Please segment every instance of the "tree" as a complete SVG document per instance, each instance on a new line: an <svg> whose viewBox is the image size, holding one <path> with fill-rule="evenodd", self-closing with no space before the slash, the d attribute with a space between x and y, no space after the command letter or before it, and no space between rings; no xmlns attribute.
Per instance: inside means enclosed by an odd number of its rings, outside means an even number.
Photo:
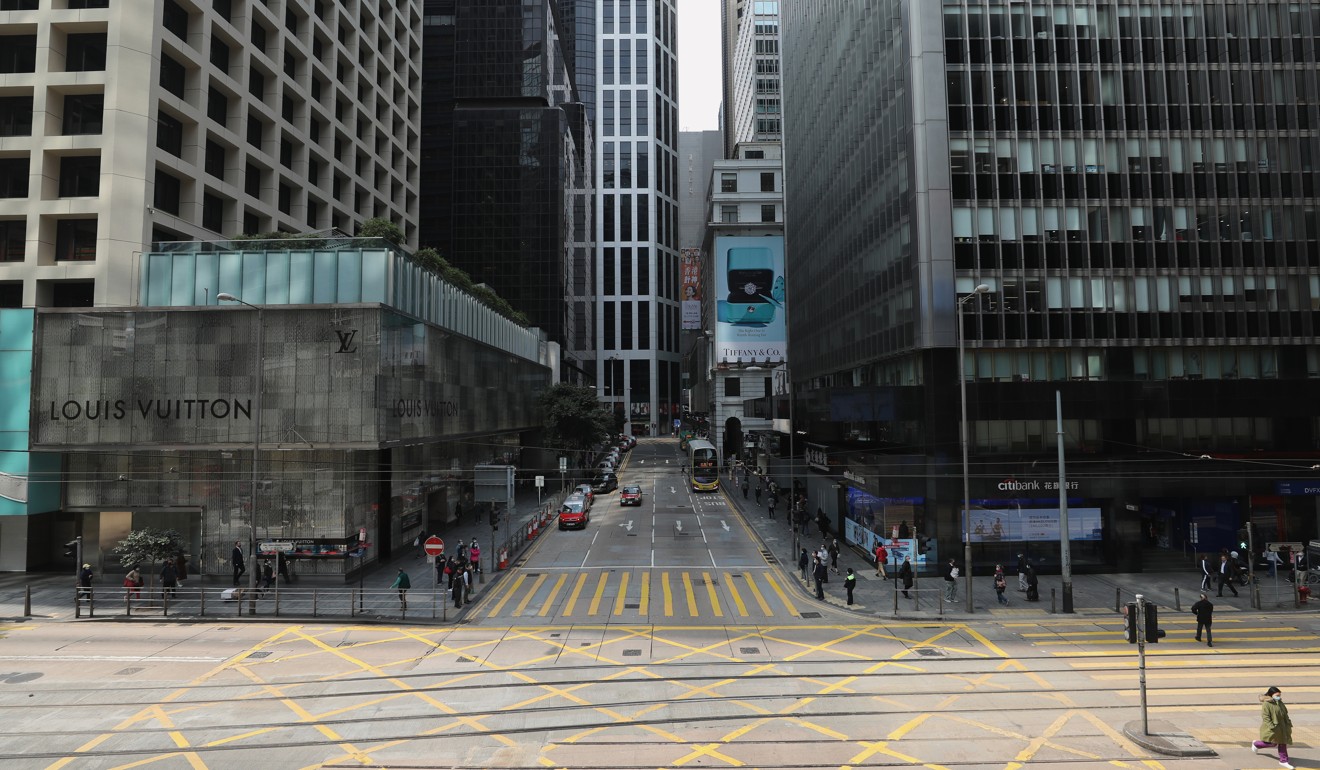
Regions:
<svg viewBox="0 0 1320 770"><path fill-rule="evenodd" d="M130 568L143 564L152 564L149 575L154 575L159 571L155 567L161 562L187 552L188 547L183 535L172 529L162 530L146 528L133 531L114 548L113 552L119 556L121 565Z"/></svg>
<svg viewBox="0 0 1320 770"><path fill-rule="evenodd" d="M405 240L403 232L396 224L387 219L379 217L374 217L363 222L357 231L357 237L368 238L382 238L397 246L403 244Z"/></svg>
<svg viewBox="0 0 1320 770"><path fill-rule="evenodd" d="M601 405L593 388L566 383L557 383L540 396L538 403L543 411L546 445L554 449L564 451L587 452L610 435L613 420L609 412Z"/></svg>

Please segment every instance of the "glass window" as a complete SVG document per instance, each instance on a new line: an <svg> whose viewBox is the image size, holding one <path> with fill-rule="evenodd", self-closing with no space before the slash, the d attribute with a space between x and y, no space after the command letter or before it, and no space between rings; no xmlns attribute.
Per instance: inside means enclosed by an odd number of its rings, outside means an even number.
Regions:
<svg viewBox="0 0 1320 770"><path fill-rule="evenodd" d="M96 197L99 193L100 165L100 156L65 156L60 159L59 197Z"/></svg>
<svg viewBox="0 0 1320 770"><path fill-rule="evenodd" d="M65 70L70 72L79 71L105 71L106 53L106 33L67 34Z"/></svg>
<svg viewBox="0 0 1320 770"><path fill-rule="evenodd" d="M157 147L177 157L181 157L183 140L183 125L181 121L164 112L158 112L157 121Z"/></svg>
<svg viewBox="0 0 1320 770"><path fill-rule="evenodd" d="M33 109L33 96L16 96L0 97L0 136L31 136Z"/></svg>
<svg viewBox="0 0 1320 770"><path fill-rule="evenodd" d="M178 215L181 209L182 185L180 180L162 170L157 169L155 176L154 204L156 208L171 214Z"/></svg>
<svg viewBox="0 0 1320 770"><path fill-rule="evenodd" d="M186 72L184 65L162 53L160 67L160 87L180 98L184 98L185 94Z"/></svg>
<svg viewBox="0 0 1320 770"><path fill-rule="evenodd" d="M73 219L59 220L57 224L56 243L56 259L71 261L93 261L96 255L97 219Z"/></svg>
<svg viewBox="0 0 1320 770"><path fill-rule="evenodd" d="M0 74L15 73L35 73L36 45L36 35L2 35L0 39Z"/></svg>
<svg viewBox="0 0 1320 770"><path fill-rule="evenodd" d="M62 123L62 134L67 135L101 134L104 97L102 94L69 94L64 97L64 111Z"/></svg>

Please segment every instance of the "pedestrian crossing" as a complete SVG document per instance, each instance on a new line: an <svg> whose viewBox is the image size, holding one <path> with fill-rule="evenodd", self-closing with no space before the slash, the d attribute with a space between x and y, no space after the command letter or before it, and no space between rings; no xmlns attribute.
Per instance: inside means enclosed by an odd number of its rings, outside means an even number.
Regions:
<svg viewBox="0 0 1320 770"><path fill-rule="evenodd" d="M741 568L736 569L648 568L607 568L580 570L530 570L506 577L478 613L483 617L506 619L641 622L707 620L730 624L802 617L783 578L767 568Z"/></svg>

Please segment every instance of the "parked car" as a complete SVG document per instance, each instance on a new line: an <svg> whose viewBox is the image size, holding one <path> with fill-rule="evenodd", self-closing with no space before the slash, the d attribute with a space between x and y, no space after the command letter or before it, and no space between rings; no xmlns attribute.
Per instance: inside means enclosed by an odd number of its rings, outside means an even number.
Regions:
<svg viewBox="0 0 1320 770"><path fill-rule="evenodd" d="M620 505L635 505L640 506L642 503L642 491L640 486L636 485L627 485L622 488L620 494Z"/></svg>
<svg viewBox="0 0 1320 770"><path fill-rule="evenodd" d="M560 509L558 525L559 529L563 530L573 526L585 529L589 521L590 516L589 511L590 507L585 498L580 494L575 493L569 495L565 500Z"/></svg>
<svg viewBox="0 0 1320 770"><path fill-rule="evenodd" d="M615 469L615 464L607 459L598 462L596 466L598 473L612 473Z"/></svg>
<svg viewBox="0 0 1320 770"><path fill-rule="evenodd" d="M597 476L592 485L595 492L599 494L607 493L618 488L618 483L616 475L612 472L603 472Z"/></svg>
<svg viewBox="0 0 1320 770"><path fill-rule="evenodd" d="M592 489L590 484L584 483L576 485L570 494L576 493L583 495L586 500L589 508L594 504L594 492Z"/></svg>

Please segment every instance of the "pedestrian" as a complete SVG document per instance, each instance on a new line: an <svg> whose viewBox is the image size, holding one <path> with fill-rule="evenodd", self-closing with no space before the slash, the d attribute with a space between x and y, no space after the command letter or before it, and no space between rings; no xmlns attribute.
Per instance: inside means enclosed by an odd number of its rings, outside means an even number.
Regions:
<svg viewBox="0 0 1320 770"><path fill-rule="evenodd" d="M840 552L840 547L837 537L831 541L828 551L832 570L835 574L839 574L838 564L838 560Z"/></svg>
<svg viewBox="0 0 1320 770"><path fill-rule="evenodd" d="M275 560L278 567L279 579L285 583L291 583L292 579L289 570L289 557L276 554Z"/></svg>
<svg viewBox="0 0 1320 770"><path fill-rule="evenodd" d="M816 522L822 538L829 535L830 527L828 518L821 508L818 507L816 514Z"/></svg>
<svg viewBox="0 0 1320 770"><path fill-rule="evenodd" d="M130 594L133 599L140 598L140 588L143 584L143 580L138 565L134 565L125 576L123 583L127 590L126 593Z"/></svg>
<svg viewBox="0 0 1320 770"><path fill-rule="evenodd" d="M1278 553L1274 551L1267 551L1265 557L1269 565L1269 578L1276 578L1281 561Z"/></svg>
<svg viewBox="0 0 1320 770"><path fill-rule="evenodd" d="M1291 740L1292 725L1286 705L1284 705L1280 689L1272 686L1259 698L1262 705L1261 716L1260 739L1252 742L1252 752L1256 753L1263 748L1277 747L1280 767L1286 770L1293 770L1293 766L1289 762L1287 747Z"/></svg>
<svg viewBox="0 0 1320 770"><path fill-rule="evenodd" d="M993 586L997 596L998 603L1006 606L1009 602L1005 596L1006 586L1006 579L1001 565L997 565L995 571L993 579Z"/></svg>
<svg viewBox="0 0 1320 770"><path fill-rule="evenodd" d="M1207 595L1204 591L1199 594L1199 600L1191 606L1190 611L1196 616L1196 641L1201 641L1202 630L1204 630L1208 647L1213 647L1211 628L1214 604L1208 601Z"/></svg>
<svg viewBox="0 0 1320 770"><path fill-rule="evenodd" d="M876 566L876 576L880 576L887 581L887 574L885 568L885 563L889 557L882 541L878 541L874 551Z"/></svg>
<svg viewBox="0 0 1320 770"><path fill-rule="evenodd" d="M808 576L807 572L809 564L809 558L807 548L802 548L798 560L798 566L804 582L807 580Z"/></svg>
<svg viewBox="0 0 1320 770"><path fill-rule="evenodd" d="M411 585L409 575L401 568L399 568L395 579L390 588L397 590L400 602L401 610L406 610L406 592L410 589Z"/></svg>
<svg viewBox="0 0 1320 770"><path fill-rule="evenodd" d="M899 539L909 539L911 535L909 526L906 520L902 520L899 526L898 535Z"/></svg>
<svg viewBox="0 0 1320 770"><path fill-rule="evenodd" d="M177 579L177 583L178 587L183 587L185 580L188 578L187 561L185 554L180 553L175 556L175 564Z"/></svg>
<svg viewBox="0 0 1320 770"><path fill-rule="evenodd" d="M757 483L755 490L755 499L758 506L761 504L762 492L763 483L759 477Z"/></svg>
<svg viewBox="0 0 1320 770"><path fill-rule="evenodd" d="M94 575L90 563L84 563L78 574L78 592L81 597L91 597L92 593L92 583Z"/></svg>
<svg viewBox="0 0 1320 770"><path fill-rule="evenodd" d="M944 595L945 601L951 603L955 601L956 597L956 590L957 586L956 582L959 572L958 568L954 559L950 558L948 562L940 571L944 581Z"/></svg>
<svg viewBox="0 0 1320 770"><path fill-rule="evenodd" d="M854 592L856 584L856 576L852 568L849 567L844 582L846 593L846 602L850 607L854 602Z"/></svg>
<svg viewBox="0 0 1320 770"><path fill-rule="evenodd" d="M236 540L231 553L231 564L233 571L233 585L238 587L240 579L246 572L245 562L241 540Z"/></svg>
<svg viewBox="0 0 1320 770"><path fill-rule="evenodd" d="M475 570L479 572L481 569L480 563L481 549L475 536L471 541L469 548L469 559Z"/></svg>
<svg viewBox="0 0 1320 770"><path fill-rule="evenodd" d="M462 520L462 506L461 501L456 503L454 509L454 520L460 524Z"/></svg>
<svg viewBox="0 0 1320 770"><path fill-rule="evenodd" d="M434 560L435 584L438 588L444 581L444 577L447 571L446 568L446 561L443 556L437 556Z"/></svg>
<svg viewBox="0 0 1320 770"><path fill-rule="evenodd" d="M747 477L745 473L741 482L741 490L744 497L744 501L748 499L749 486L749 482Z"/></svg>
<svg viewBox="0 0 1320 770"><path fill-rule="evenodd" d="M1218 591L1217 596L1222 598L1225 585L1232 591L1234 597L1238 597L1238 593L1232 582L1234 574L1234 568L1227 554L1221 554L1218 575Z"/></svg>
<svg viewBox="0 0 1320 770"><path fill-rule="evenodd" d="M768 499L768 517L773 520L775 516L775 511L777 504L777 497L772 494Z"/></svg>
<svg viewBox="0 0 1320 770"><path fill-rule="evenodd" d="M470 604L475 590L475 581L476 573L473 565L470 563L465 566L462 575L462 582L463 586L464 602Z"/></svg>
<svg viewBox="0 0 1320 770"><path fill-rule="evenodd" d="M828 583L828 549L825 543L822 543L815 555L817 560L818 560L823 564L827 566L827 570L826 577L824 582Z"/></svg>
<svg viewBox="0 0 1320 770"><path fill-rule="evenodd" d="M898 575L902 583L902 591L904 598L910 598L908 591L912 588L914 580L914 572L909 557L905 557L902 565L900 566Z"/></svg>
<svg viewBox="0 0 1320 770"><path fill-rule="evenodd" d="M274 570L270 563L259 564L259 571L257 587L263 591L270 588L274 581Z"/></svg>
<svg viewBox="0 0 1320 770"><path fill-rule="evenodd" d="M165 597L172 597L179 584L177 568L174 560L170 559L166 559L164 563L160 574L162 582L162 591Z"/></svg>
<svg viewBox="0 0 1320 770"><path fill-rule="evenodd" d="M1026 576L1027 578L1027 591L1026 600L1030 602L1040 601L1038 579L1034 566L1028 564Z"/></svg>
<svg viewBox="0 0 1320 770"><path fill-rule="evenodd" d="M415 538L412 545L418 552L419 557L424 559L426 554L423 545L423 541L419 533Z"/></svg>
<svg viewBox="0 0 1320 770"><path fill-rule="evenodd" d="M823 560L817 558L814 565L813 574L816 590L816 598L820 600L824 599L823 585L828 579L828 571Z"/></svg>
<svg viewBox="0 0 1320 770"><path fill-rule="evenodd" d="M454 573L456 572L452 570L449 577L450 579L449 588L455 609L460 609L463 605L463 583L462 576Z"/></svg>
<svg viewBox="0 0 1320 770"><path fill-rule="evenodd" d="M1214 579L1214 572L1208 553L1202 553L1200 556L1200 568L1202 573L1201 590L1206 591L1211 590Z"/></svg>
<svg viewBox="0 0 1320 770"><path fill-rule="evenodd" d="M1026 578L1027 569L1028 565L1028 561L1024 553L1019 553L1017 556L1018 591L1025 593L1028 589Z"/></svg>

